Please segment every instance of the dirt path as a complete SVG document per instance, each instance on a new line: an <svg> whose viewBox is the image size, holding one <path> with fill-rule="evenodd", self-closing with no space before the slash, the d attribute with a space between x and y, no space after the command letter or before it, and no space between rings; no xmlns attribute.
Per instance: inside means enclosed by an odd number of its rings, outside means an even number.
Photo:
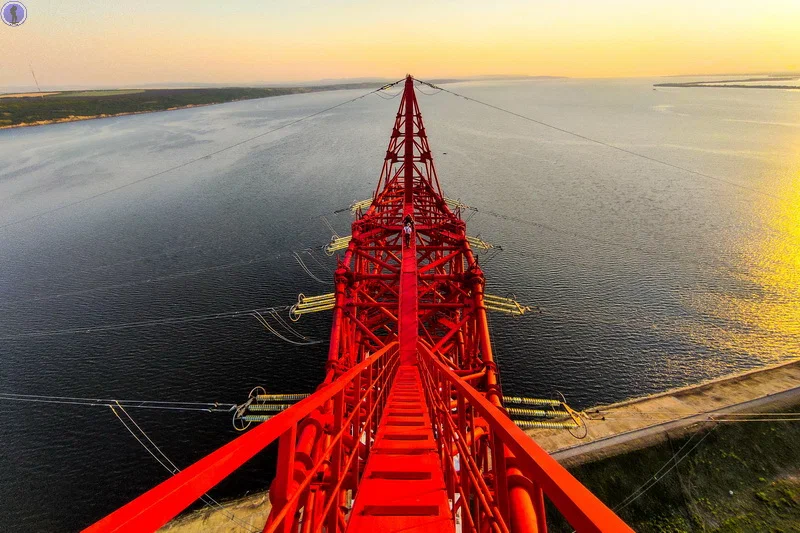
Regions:
<svg viewBox="0 0 800 533"><path fill-rule="evenodd" d="M672 437L695 430L698 423L708 423L710 414L719 415L724 413L770 411L800 403L800 360L725 377L695 386L686 387L654 395L587 410L589 433L585 439L577 440L564 430L528 430L528 434L565 466L572 466L648 446L665 439L667 430Z"/></svg>

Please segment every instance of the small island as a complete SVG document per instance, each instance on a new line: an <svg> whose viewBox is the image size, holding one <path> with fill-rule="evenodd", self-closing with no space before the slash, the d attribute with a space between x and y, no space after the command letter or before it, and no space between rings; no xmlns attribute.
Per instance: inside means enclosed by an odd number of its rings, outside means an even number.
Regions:
<svg viewBox="0 0 800 533"><path fill-rule="evenodd" d="M654 84L654 87L668 87L691 88L703 87L708 88L734 88L757 89L772 89L795 90L800 89L800 77L795 76L789 77L776 77L771 77L747 78L744 79L726 80L699 81L687 82L673 82ZM796 83L795 85L777 84L766 84L763 82L786 82L791 81Z"/></svg>

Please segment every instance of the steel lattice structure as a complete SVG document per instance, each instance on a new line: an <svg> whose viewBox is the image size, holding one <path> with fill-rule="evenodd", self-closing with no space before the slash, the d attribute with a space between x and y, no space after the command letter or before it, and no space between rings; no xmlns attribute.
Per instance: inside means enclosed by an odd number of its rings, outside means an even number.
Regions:
<svg viewBox="0 0 800 533"><path fill-rule="evenodd" d="M357 210L350 241L336 268L333 319L325 380L314 393L171 478L89 528L93 531L144 531L158 528L271 443L279 441L277 474L270 489L271 511L263 531L300 532L323 531L483 531L546 532L545 496L578 531L631 532L622 521L529 438L506 416L490 339L484 291L485 277L471 248L459 209L451 210L443 197L414 89L414 79L408 75L375 195L367 211ZM403 242L404 223L410 219L414 227L408 243ZM324 306L330 307L331 296L325 296Z"/></svg>

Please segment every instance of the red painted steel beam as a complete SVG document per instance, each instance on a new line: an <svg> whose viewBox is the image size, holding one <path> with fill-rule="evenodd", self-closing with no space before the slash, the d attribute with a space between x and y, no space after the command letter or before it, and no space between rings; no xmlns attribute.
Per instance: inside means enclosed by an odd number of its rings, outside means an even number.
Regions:
<svg viewBox="0 0 800 533"><path fill-rule="evenodd" d="M270 419L268 423L263 423L203 458L83 531L90 533L101 532L126 532L137 533L156 530L172 519L237 469L297 424L327 403L337 394L343 391L355 376L380 359L381 355L396 347L397 343L391 343L368 359L351 369L337 380Z"/></svg>
<svg viewBox="0 0 800 533"><path fill-rule="evenodd" d="M405 83L403 98L405 102L405 127L403 143L404 143L404 205L403 214L413 216L414 169L413 158L414 160L414 108L416 104L412 76L407 76Z"/></svg>
<svg viewBox="0 0 800 533"><path fill-rule="evenodd" d="M515 460L522 468L525 473L532 476L534 481L540 485L546 495L574 528L581 533L633 533L632 529L575 478L490 401L435 357L428 347L421 343L419 347L422 357L430 364L445 375L452 387L467 399L471 405L477 409L485 420L489 422L491 430L500 435L502 443L514 453Z"/></svg>

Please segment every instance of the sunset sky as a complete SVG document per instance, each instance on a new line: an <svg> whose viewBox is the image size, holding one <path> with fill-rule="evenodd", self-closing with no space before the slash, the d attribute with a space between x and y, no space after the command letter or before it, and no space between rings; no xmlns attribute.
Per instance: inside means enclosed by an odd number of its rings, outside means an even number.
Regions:
<svg viewBox="0 0 800 533"><path fill-rule="evenodd" d="M362 77L398 78L409 72L421 77L493 75L558 75L576 77L616 77L800 70L800 0L637 0L494 0L378 2L371 1L245 0L210 2L200 0L23 0L29 11L27 22L17 28L0 24L0 87L32 86L31 64L43 88L59 86L128 86L164 83L215 83L238 84Z"/></svg>

